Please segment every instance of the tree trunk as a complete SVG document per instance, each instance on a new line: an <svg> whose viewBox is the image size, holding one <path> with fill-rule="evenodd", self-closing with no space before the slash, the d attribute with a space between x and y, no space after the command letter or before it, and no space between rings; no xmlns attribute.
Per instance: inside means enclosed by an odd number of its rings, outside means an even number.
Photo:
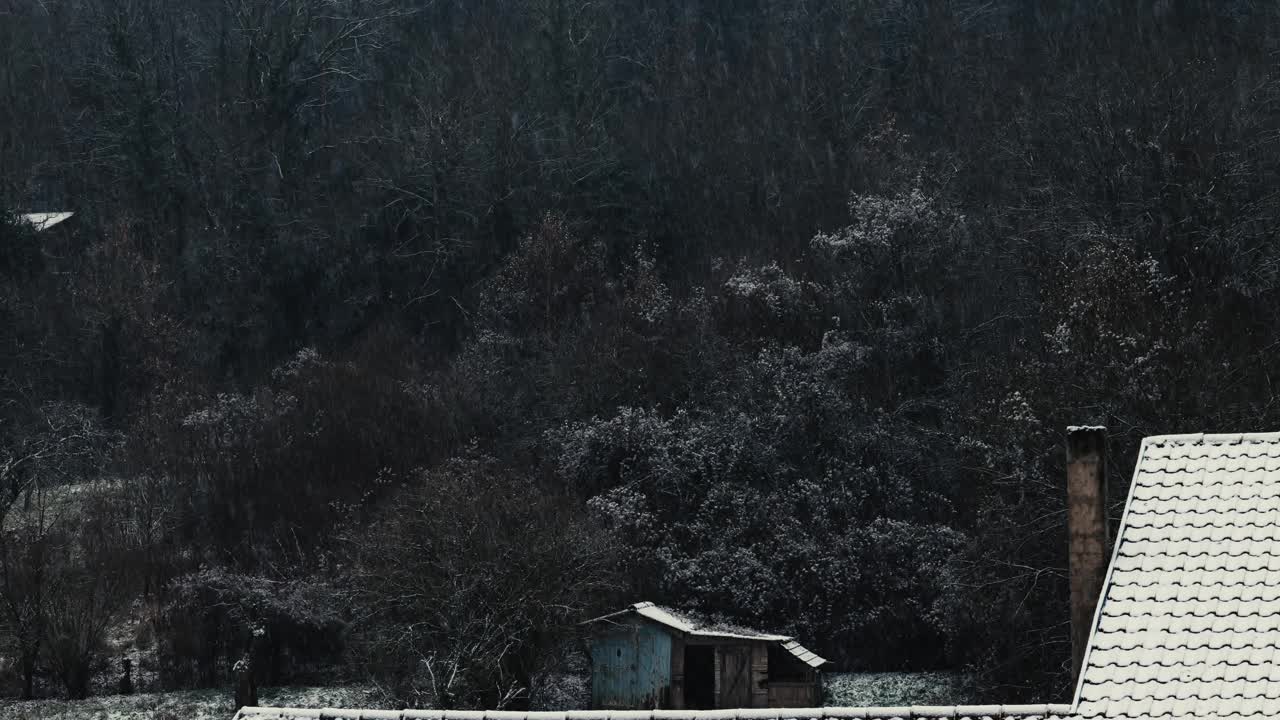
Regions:
<svg viewBox="0 0 1280 720"><path fill-rule="evenodd" d="M247 656L235 665L236 683L234 706L237 710L247 706L257 706L256 686L253 679L252 663Z"/></svg>
<svg viewBox="0 0 1280 720"><path fill-rule="evenodd" d="M131 659L125 657L122 662L123 673L119 685L119 690L120 694L128 695L133 693Z"/></svg>
<svg viewBox="0 0 1280 720"><path fill-rule="evenodd" d="M68 695L71 699L78 700L84 699L88 697L90 675L87 661L82 661L78 657L68 677L67 687Z"/></svg>
<svg viewBox="0 0 1280 720"><path fill-rule="evenodd" d="M24 651L21 660L21 666L23 685L21 699L26 700L30 700L34 698L35 655Z"/></svg>

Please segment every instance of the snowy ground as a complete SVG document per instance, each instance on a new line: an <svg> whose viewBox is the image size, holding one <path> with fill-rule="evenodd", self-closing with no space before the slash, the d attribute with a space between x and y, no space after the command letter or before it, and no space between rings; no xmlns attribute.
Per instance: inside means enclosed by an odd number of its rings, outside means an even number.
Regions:
<svg viewBox="0 0 1280 720"><path fill-rule="evenodd" d="M824 706L878 707L920 705L948 705L965 704L970 700L966 680L962 675L946 673L823 673Z"/></svg>
<svg viewBox="0 0 1280 720"><path fill-rule="evenodd" d="M823 674L824 706L876 707L916 705L950 705L965 704L971 701L971 692L965 676L951 673L827 673ZM591 699L590 678L585 674L563 673L546 677L542 682L536 682L531 698L532 709L562 711L588 708Z"/></svg>
<svg viewBox="0 0 1280 720"><path fill-rule="evenodd" d="M206 690L91 697L83 701L49 700L19 701L0 698L0 716L6 720L230 720L234 713L231 689ZM259 689L259 701L261 705L301 707L343 707L380 708L377 692L371 689L355 687L283 687Z"/></svg>
<svg viewBox="0 0 1280 720"><path fill-rule="evenodd" d="M19 701L0 698L0 718L7 720L229 720L234 714L230 689L90 697L82 701L52 700ZM953 705L968 702L964 676L942 673L830 673L824 675L824 705L831 706ZM262 705L312 708L333 707L385 709L376 690L363 687L284 687L260 689L259 701ZM589 700L589 687L584 676L565 675L546 682L533 699L540 709L570 709Z"/></svg>

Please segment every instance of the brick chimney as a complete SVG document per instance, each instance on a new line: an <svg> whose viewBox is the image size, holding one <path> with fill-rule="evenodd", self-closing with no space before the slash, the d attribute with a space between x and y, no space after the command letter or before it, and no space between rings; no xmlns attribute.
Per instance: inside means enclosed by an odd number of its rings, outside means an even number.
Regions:
<svg viewBox="0 0 1280 720"><path fill-rule="evenodd" d="M1108 529L1106 514L1106 482L1105 475L1106 431L1105 427L1068 427L1067 432L1067 475L1072 671L1073 684L1078 680L1093 622L1094 612L1106 577Z"/></svg>

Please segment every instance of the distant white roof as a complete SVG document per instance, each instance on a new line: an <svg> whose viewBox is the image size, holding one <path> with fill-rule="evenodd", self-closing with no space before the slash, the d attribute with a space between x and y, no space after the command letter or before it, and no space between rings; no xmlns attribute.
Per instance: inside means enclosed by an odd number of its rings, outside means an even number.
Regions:
<svg viewBox="0 0 1280 720"><path fill-rule="evenodd" d="M658 606L651 602L640 602L629 606L623 610L590 620L583 624L608 620L625 614L636 614L685 634L702 637L766 641L780 643L783 648L811 667L821 666L827 661L803 647L790 636L764 633L744 628L725 626L712 626L700 623L674 610Z"/></svg>
<svg viewBox="0 0 1280 720"><path fill-rule="evenodd" d="M20 216L24 221L34 226L37 231L43 231L68 219L75 213L72 212L55 212L51 213L28 213Z"/></svg>

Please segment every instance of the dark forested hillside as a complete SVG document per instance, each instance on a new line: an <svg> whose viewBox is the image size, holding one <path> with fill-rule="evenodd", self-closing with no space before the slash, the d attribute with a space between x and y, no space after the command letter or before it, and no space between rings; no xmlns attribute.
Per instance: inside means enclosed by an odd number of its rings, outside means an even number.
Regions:
<svg viewBox="0 0 1280 720"><path fill-rule="evenodd" d="M1279 341L1280 5L1231 0L0 0L0 531L0 693L84 695L117 675L114 638L127 625L153 649L155 682L166 688L230 685L232 664L249 655L260 685L320 676L374 680L404 704L464 707L522 703L531 675L565 663L575 622L624 602L648 599L802 637L847 670L968 670L1000 702L1067 700L1070 682L1062 432L1068 423L1106 424L1112 436L1112 505L1122 503L1139 438L1159 432L1275 430L1280 417L1271 375ZM74 218L40 233L17 214L66 210Z"/></svg>

